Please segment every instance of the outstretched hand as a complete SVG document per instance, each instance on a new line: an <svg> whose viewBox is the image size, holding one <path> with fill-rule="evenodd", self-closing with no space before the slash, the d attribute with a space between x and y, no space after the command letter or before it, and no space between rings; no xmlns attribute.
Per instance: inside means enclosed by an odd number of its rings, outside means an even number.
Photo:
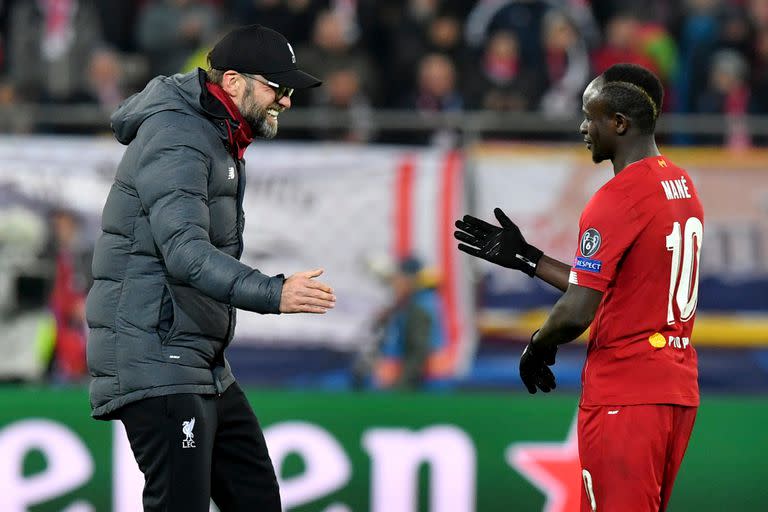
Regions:
<svg viewBox="0 0 768 512"><path fill-rule="evenodd" d="M314 279L323 274L323 269L316 269L311 271L298 272L288 277L283 284L279 309L280 313L308 313L323 314L334 307L336 298L331 287L324 283Z"/></svg>
<svg viewBox="0 0 768 512"><path fill-rule="evenodd" d="M460 230L454 232L454 237L461 242L457 248L466 253L505 267L520 270L533 278L539 260L543 254L539 249L527 243L516 224L499 208L494 208L494 214L499 222L500 226L494 225L470 215L466 215L460 220L455 221L455 226Z"/></svg>

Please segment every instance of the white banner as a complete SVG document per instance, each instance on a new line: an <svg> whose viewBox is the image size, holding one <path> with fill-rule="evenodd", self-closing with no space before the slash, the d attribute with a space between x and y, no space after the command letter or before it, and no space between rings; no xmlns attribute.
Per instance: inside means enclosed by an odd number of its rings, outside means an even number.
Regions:
<svg viewBox="0 0 768 512"><path fill-rule="evenodd" d="M388 287L370 270L370 262L406 254L417 255L444 278L442 289L453 361L461 364L474 348L474 326L464 321L471 309L465 298L471 296L452 237L452 224L463 208L462 172L463 163L457 154L431 150L412 151L401 148L319 144L297 144L261 141L253 143L245 155L247 180L244 208L246 216L243 261L266 274L291 273L316 268L326 269L321 279L335 288L337 307L326 315L260 315L242 311L238 313L237 343L322 346L355 351L371 337L371 319L389 300ZM109 138L7 137L0 139L0 214L7 219L18 219L17 226L27 226L31 246L45 238L30 217L44 218L44 210L54 205L75 209L87 219L86 243L92 243L99 232L99 218L124 147Z"/></svg>

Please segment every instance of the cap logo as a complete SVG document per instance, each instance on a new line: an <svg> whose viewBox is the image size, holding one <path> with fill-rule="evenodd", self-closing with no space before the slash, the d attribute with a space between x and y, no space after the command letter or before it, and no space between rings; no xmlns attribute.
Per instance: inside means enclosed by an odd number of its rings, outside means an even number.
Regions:
<svg viewBox="0 0 768 512"><path fill-rule="evenodd" d="M286 43L291 53L292 57L292 63L296 64L296 57L293 49L290 43Z"/></svg>

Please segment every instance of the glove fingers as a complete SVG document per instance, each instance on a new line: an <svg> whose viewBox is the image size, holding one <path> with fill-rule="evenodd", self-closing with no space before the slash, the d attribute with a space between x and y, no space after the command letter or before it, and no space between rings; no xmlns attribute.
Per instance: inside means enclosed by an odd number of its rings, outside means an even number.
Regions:
<svg viewBox="0 0 768 512"><path fill-rule="evenodd" d="M531 358L528 345L524 349L520 359L519 368L519 373L521 380L530 394L535 394L537 390L536 383L536 376L537 372L535 368L535 362L533 368L530 364L534 361Z"/></svg>
<svg viewBox="0 0 768 512"><path fill-rule="evenodd" d="M542 366L537 375L536 381L537 385L543 392L547 393L556 388L556 383L554 375L550 369L546 366Z"/></svg>
<svg viewBox="0 0 768 512"><path fill-rule="evenodd" d="M536 394L537 390L537 387L535 381L529 376L524 376L526 377L521 376L521 380L522 380L527 389L530 394Z"/></svg>
<svg viewBox="0 0 768 512"><path fill-rule="evenodd" d="M464 252L472 256L478 257L482 257L481 255L481 251L478 249L474 247L467 245L463 244L459 244L458 247L459 250Z"/></svg>
<svg viewBox="0 0 768 512"><path fill-rule="evenodd" d="M486 227L472 224L465 222L461 220L457 220L454 225L459 229L468 233L478 238L483 240L489 236L496 231L500 231L500 228L491 226L492 227Z"/></svg>
<svg viewBox="0 0 768 512"><path fill-rule="evenodd" d="M481 230L485 232L491 232L499 230L499 227L489 223L483 220L473 216L469 215L465 215L462 220L465 223L477 229Z"/></svg>
<svg viewBox="0 0 768 512"><path fill-rule="evenodd" d="M488 237L490 233L477 228L466 223L458 219L455 223L455 227L479 239L479 240L483 240Z"/></svg>
<svg viewBox="0 0 768 512"><path fill-rule="evenodd" d="M502 227L507 228L515 227L515 225L500 208L494 208L494 214L497 219Z"/></svg>
<svg viewBox="0 0 768 512"><path fill-rule="evenodd" d="M476 246L480 246L481 242L478 241L476 237L463 231L454 231L454 238L465 243Z"/></svg>

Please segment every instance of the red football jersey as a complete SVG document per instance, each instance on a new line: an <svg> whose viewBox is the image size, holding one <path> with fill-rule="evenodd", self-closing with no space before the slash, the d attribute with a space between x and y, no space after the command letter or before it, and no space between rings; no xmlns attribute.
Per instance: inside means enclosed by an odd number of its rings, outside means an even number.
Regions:
<svg viewBox="0 0 768 512"><path fill-rule="evenodd" d="M689 175L662 156L645 158L628 166L596 192L583 212L580 221L579 243L569 280L571 284L603 291L604 295L590 329L588 352L582 375L582 405L675 404L693 406L699 405L697 358L691 335L694 324L698 290L700 252L703 232L703 209Z"/></svg>

